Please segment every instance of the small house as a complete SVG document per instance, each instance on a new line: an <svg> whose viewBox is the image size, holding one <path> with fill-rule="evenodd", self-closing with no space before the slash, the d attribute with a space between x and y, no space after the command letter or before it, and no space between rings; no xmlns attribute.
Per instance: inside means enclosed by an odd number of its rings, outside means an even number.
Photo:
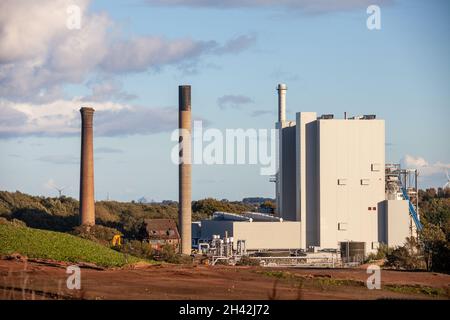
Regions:
<svg viewBox="0 0 450 320"><path fill-rule="evenodd" d="M145 219L140 232L142 240L148 241L152 248L158 250L163 246L167 244L174 246L175 249L178 249L180 241L180 236L175 220L171 219Z"/></svg>

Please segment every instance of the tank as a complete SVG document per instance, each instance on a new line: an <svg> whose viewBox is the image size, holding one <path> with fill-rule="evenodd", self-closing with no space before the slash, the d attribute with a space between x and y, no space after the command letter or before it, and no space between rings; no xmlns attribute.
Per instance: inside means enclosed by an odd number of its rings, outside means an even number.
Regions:
<svg viewBox="0 0 450 320"><path fill-rule="evenodd" d="M360 262L364 261L365 255L365 242L357 242L351 241L349 242L341 242L340 245L341 257L343 261L348 262Z"/></svg>

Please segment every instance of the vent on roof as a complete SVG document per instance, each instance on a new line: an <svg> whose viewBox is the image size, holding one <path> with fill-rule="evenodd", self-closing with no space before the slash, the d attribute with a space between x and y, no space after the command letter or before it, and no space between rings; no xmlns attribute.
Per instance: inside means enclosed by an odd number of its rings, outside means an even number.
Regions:
<svg viewBox="0 0 450 320"><path fill-rule="evenodd" d="M322 115L319 117L317 118L320 119L334 119L334 115L332 114L326 114Z"/></svg>

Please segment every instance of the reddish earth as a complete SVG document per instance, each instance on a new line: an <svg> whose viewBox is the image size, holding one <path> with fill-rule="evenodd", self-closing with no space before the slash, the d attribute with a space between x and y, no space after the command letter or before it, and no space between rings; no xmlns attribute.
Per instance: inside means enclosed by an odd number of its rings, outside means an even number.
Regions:
<svg viewBox="0 0 450 320"><path fill-rule="evenodd" d="M154 299L231 299L235 300L254 299L423 299L449 299L450 275L421 272L406 272L383 270L381 274L382 286L381 290L368 290L364 284L368 276L365 269L309 269L245 267L166 265L143 265L125 269L96 270L91 268L81 268L81 290L67 290L66 285L67 276L64 264L47 265L41 263L13 260L0 260L0 299ZM412 290L393 290L391 285L402 286L422 286L439 290L439 295L427 294ZM338 280L352 280L345 283ZM284 276L278 280L280 274Z"/></svg>

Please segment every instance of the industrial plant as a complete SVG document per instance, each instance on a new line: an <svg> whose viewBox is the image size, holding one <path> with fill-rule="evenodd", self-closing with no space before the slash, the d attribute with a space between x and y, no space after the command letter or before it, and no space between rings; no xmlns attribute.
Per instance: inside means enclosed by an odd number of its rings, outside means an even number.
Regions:
<svg viewBox="0 0 450 320"><path fill-rule="evenodd" d="M450 62L449 57L450 1L274 0L161 0L115 1L88 0L0 0L0 300L149 300L145 310L169 319L286 318L282 315L304 314L309 300L384 300L395 307L395 300L450 300L450 153L449 142L450 96ZM101 317L108 312L130 314L130 301L123 309L115 302L110 309L102 303ZM404 317L416 308L398 308ZM16 315L17 303L7 303ZM321 311L314 302L311 312ZM337 308L328 308L336 316Z"/></svg>
<svg viewBox="0 0 450 320"><path fill-rule="evenodd" d="M236 213L228 212L215 212L211 219L192 222L191 213L191 86L184 85L179 87L179 218L178 228L180 237L178 248L181 254L189 255L194 252L209 256L213 264L222 259L234 264L244 255L252 255L263 264L317 265L362 262L366 255L377 250L380 245L397 246L403 245L407 237L414 236L422 227L418 214L417 195L417 170L403 170L399 164L385 164L385 122L374 115L355 116L338 119L332 114L318 115L314 112L297 112L295 121L286 119L286 84L279 84L277 88L278 94L278 118L275 126L278 132L276 187L276 212L272 214L253 212ZM80 182L80 220L82 225L91 226L95 224L93 151L93 108L80 108L82 118Z"/></svg>
<svg viewBox="0 0 450 320"><path fill-rule="evenodd" d="M215 254L219 257L225 252L242 254L243 248L256 256L269 255L273 257L264 261L278 261L276 255L288 256L294 265L316 260L321 263L352 262L361 262L368 253L375 252L380 245L397 246L403 245L407 237L413 236L422 228L417 211L417 171L401 169L399 165L385 164L385 122L374 115L355 116L338 119L332 114L318 115L314 112L297 112L295 121L286 119L286 84L279 84L277 88L278 94L278 120L275 125L279 132L278 155L278 169L275 177L276 187L276 215L270 215L252 212L241 214L216 212L212 219L193 223L193 243L197 248L208 251L212 242L214 248L222 243L226 247L230 246L232 250L216 250Z"/></svg>

